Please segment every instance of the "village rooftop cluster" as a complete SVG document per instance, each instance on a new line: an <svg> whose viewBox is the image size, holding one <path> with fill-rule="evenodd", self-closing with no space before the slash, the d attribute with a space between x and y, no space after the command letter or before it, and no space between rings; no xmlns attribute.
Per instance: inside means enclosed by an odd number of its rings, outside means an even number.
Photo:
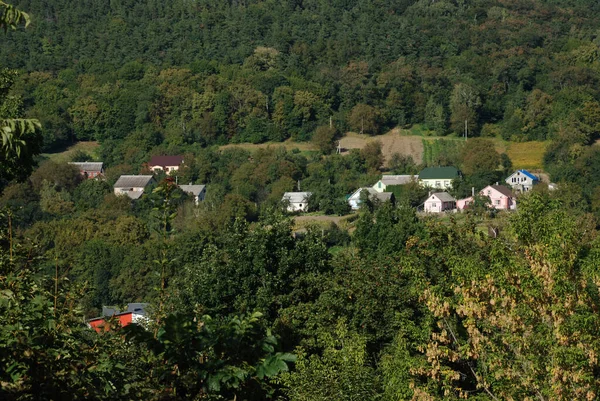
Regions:
<svg viewBox="0 0 600 401"><path fill-rule="evenodd" d="M459 169L451 167L429 167L424 169L417 175L385 175L371 187L362 187L345 197L352 210L358 210L366 196L370 200L383 203L395 200L393 192L386 191L389 187L417 183L423 187L430 189L428 197L418 208L427 213L436 213L462 211L473 205L476 195L475 188L472 189L472 195L462 199L456 199L446 191L452 187L453 180L461 179ZM477 195L488 198L490 207L499 210L515 210L517 206L517 194L527 192L540 182L538 177L524 169L519 169L505 179L506 185L489 185L478 191ZM113 186L114 194L119 195L125 195L134 200L139 199L143 195L146 188L156 182L153 174L147 175L121 175ZM183 156L153 156L148 164L148 169L156 174L161 171L167 174L174 174L184 162ZM282 196L282 202L289 213L308 212L311 192L287 192ZM103 162L72 162L86 178L99 178L104 175ZM195 185L191 184L178 185L181 190L193 196L196 204L204 200L206 193L206 185Z"/></svg>

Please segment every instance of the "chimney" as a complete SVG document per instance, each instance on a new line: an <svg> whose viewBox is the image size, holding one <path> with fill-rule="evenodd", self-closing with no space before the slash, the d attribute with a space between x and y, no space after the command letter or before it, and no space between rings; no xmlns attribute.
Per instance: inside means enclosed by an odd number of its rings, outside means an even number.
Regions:
<svg viewBox="0 0 600 401"><path fill-rule="evenodd" d="M300 184L300 180L298 180L298 190L300 193L301 188Z"/></svg>

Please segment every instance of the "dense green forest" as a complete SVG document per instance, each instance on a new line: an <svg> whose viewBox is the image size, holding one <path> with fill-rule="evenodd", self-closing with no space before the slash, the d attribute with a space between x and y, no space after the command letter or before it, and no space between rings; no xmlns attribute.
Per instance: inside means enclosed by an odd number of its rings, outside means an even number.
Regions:
<svg viewBox="0 0 600 401"><path fill-rule="evenodd" d="M362 400L595 400L600 395L600 236L600 149L594 143L600 136L600 5L574 0L435 1L323 0L256 1L175 0L170 2L119 0L46 1L30 0L14 3L26 16L0 0L0 28L4 29L0 57L0 400L275 400L279 401ZM359 211L337 223L300 225L281 205L282 193L299 188L311 191L310 212L344 216L350 211L344 195L378 180L384 168L395 174L416 174L422 166L453 165L464 173L449 192L459 198L506 177L516 167L493 147L496 137L511 141L548 140L544 168L559 189L550 191L545 183L518 198L517 212L496 212L479 197L469 211L437 218L416 212L428 191L415 183L394 188L395 202L382 204L365 199ZM375 136L397 126L409 128L416 123L428 134L451 137L431 143L422 161L394 153L385 166L380 142L343 154L333 154L335 139L349 130ZM120 175L146 172L148 157L157 154L185 155L175 180L207 184L207 197L198 206L164 174L137 202L113 194L112 186ZM104 180L84 180L75 166L39 156L82 140L99 141L98 154L73 153L71 160L101 159L107 167ZM106 305L124 305L131 302L151 303L147 327L108 322L111 330L97 334L86 323ZM287 150L276 145L252 151L222 144L281 140L312 141L320 151ZM473 139L457 142L452 137L463 132L465 119Z"/></svg>
<svg viewBox="0 0 600 401"><path fill-rule="evenodd" d="M587 144L599 135L597 130L599 105L597 28L600 12L596 3L570 1L481 1L242 1L69 1L58 4L32 0L17 3L33 17L29 28L12 33L3 42L0 54L4 66L23 71L13 93L20 96L27 115L40 119L44 127L44 150L55 149L77 140L96 139L103 143L102 159L111 164L142 161L148 152L176 152L189 146L245 142L279 141L290 137L300 140L309 140L317 126L333 122L340 131L353 130L375 135L393 127L422 123L440 135L463 131L466 119L473 135L500 135L509 140L554 139L566 131L576 130Z"/></svg>

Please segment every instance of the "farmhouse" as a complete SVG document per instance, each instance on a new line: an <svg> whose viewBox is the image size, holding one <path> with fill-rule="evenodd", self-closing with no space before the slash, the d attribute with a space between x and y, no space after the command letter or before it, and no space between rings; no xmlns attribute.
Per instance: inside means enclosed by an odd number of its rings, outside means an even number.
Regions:
<svg viewBox="0 0 600 401"><path fill-rule="evenodd" d="M360 207L361 202L362 204L361 195L362 191L367 191L369 200L377 202L382 202L394 201L394 197L393 193L389 192L379 192L372 188L360 188L348 197L348 202L352 210L358 210Z"/></svg>
<svg viewBox="0 0 600 401"><path fill-rule="evenodd" d="M375 189L378 192L385 192L388 186L400 185L404 185L409 183L412 181L417 181L419 176L413 175L383 175L381 179L371 188Z"/></svg>
<svg viewBox="0 0 600 401"><path fill-rule="evenodd" d="M505 186L495 185L490 185L481 190L480 194L489 198L490 200L490 207L500 210L512 210L516 209L516 203L515 198L511 190Z"/></svg>
<svg viewBox="0 0 600 401"><path fill-rule="evenodd" d="M73 165L79 169L82 176L89 179L98 177L104 174L103 162L70 162L69 164Z"/></svg>
<svg viewBox="0 0 600 401"><path fill-rule="evenodd" d="M451 188L453 180L459 178L459 174L458 170L454 167L429 167L422 170L419 175L419 181L424 187L440 189L446 189Z"/></svg>
<svg viewBox="0 0 600 401"><path fill-rule="evenodd" d="M431 194L428 199L424 203L424 211L431 213L440 213L446 211L450 211L455 209L456 203L455 199L451 195L446 192L437 192Z"/></svg>
<svg viewBox="0 0 600 401"><path fill-rule="evenodd" d="M531 190L534 186L540 182L539 178L527 171L527 170L522 169L516 171L504 181L515 191L520 192L526 192Z"/></svg>
<svg viewBox="0 0 600 401"><path fill-rule="evenodd" d="M115 195L126 195L135 200L141 197L146 187L156 182L152 175L121 175L117 181L114 186L114 191Z"/></svg>
<svg viewBox="0 0 600 401"><path fill-rule="evenodd" d="M198 206L199 202L203 201L206 195L206 186L204 185L192 185L191 183L188 185L179 185L179 188L183 191L190 194L194 197L195 204Z"/></svg>
<svg viewBox="0 0 600 401"><path fill-rule="evenodd" d="M169 173L178 170L181 164L183 164L184 160L183 156L179 155L175 156L153 156L148 164L149 169L153 171L159 171L161 170L168 174Z"/></svg>
<svg viewBox="0 0 600 401"><path fill-rule="evenodd" d="M286 206L288 212L299 212L297 211L306 212L308 209L308 201L312 194L311 192L285 192L282 198L282 201Z"/></svg>

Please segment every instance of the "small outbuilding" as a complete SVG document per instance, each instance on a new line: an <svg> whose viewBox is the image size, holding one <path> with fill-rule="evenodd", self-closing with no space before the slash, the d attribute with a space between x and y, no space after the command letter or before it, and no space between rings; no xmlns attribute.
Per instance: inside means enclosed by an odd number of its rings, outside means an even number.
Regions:
<svg viewBox="0 0 600 401"><path fill-rule="evenodd" d="M447 211L453 211L456 207L456 200L449 193L445 192L437 192L431 194L428 199L424 203L424 211L431 213L439 213Z"/></svg>
<svg viewBox="0 0 600 401"><path fill-rule="evenodd" d="M114 195L126 195L130 198L135 200L140 198L143 194L146 187L156 182L152 175L121 175L117 181L114 186Z"/></svg>
<svg viewBox="0 0 600 401"><path fill-rule="evenodd" d="M304 212L308 211L308 201L312 194L311 192L285 192L282 198L282 202L286 205L287 212Z"/></svg>
<svg viewBox="0 0 600 401"><path fill-rule="evenodd" d="M192 185L191 183L187 185L179 185L179 188L183 191L193 196L196 205L200 204L198 203L202 201L203 201L206 195L206 186L204 185Z"/></svg>
<svg viewBox="0 0 600 401"><path fill-rule="evenodd" d="M82 176L88 179L97 178L103 176L104 174L103 162L70 162L69 164L74 166L78 168Z"/></svg>

